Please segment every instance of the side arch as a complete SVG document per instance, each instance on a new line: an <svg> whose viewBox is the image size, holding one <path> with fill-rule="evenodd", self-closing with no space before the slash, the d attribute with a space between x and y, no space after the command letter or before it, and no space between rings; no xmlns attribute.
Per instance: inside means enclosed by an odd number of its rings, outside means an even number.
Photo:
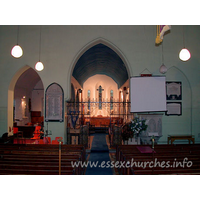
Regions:
<svg viewBox="0 0 200 200"><path fill-rule="evenodd" d="M18 80L22 74L26 71L30 69L33 69L27 65L22 67L15 73L15 74L12 78L9 85L8 89L8 93L7 108L7 127L8 135L12 135L13 134L12 129L14 120L13 119L13 106L14 94L15 86ZM40 77L38 73L37 75ZM35 73L37 73L36 71Z"/></svg>
<svg viewBox="0 0 200 200"><path fill-rule="evenodd" d="M18 79L26 70L30 68L29 66L25 66L21 68L16 72L11 81L8 89L8 105L7 109L8 107L7 115L8 119L7 117L7 125L8 135L12 135L13 119L13 105L14 95L14 91L15 85Z"/></svg>

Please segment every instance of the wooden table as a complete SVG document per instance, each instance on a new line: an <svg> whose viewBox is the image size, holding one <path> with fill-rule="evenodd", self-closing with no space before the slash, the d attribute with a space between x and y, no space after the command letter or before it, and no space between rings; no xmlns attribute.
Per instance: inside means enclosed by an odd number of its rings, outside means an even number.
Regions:
<svg viewBox="0 0 200 200"><path fill-rule="evenodd" d="M192 141L194 145L195 140L194 142L194 139L192 135L169 135L168 138L168 145L170 142L170 140L172 145L174 141L177 140L188 140L190 145L190 141Z"/></svg>

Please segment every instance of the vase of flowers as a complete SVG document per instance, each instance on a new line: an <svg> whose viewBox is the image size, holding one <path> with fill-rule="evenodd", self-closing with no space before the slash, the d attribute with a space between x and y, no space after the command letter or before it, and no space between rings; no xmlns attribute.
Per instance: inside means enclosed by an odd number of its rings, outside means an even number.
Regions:
<svg viewBox="0 0 200 200"><path fill-rule="evenodd" d="M131 119L131 123L129 124L131 131L132 129L134 139L135 139L136 142L137 140L137 144L140 144L140 137L141 133L147 130L148 125L146 123L146 119L140 119L139 117L135 117L132 121Z"/></svg>
<svg viewBox="0 0 200 200"><path fill-rule="evenodd" d="M136 117L129 123L130 129L131 129L133 133L133 137L136 138L138 138L143 131L147 131L146 130L148 126L146 123L146 119L141 119L137 117Z"/></svg>
<svg viewBox="0 0 200 200"><path fill-rule="evenodd" d="M136 140L137 142L135 143L140 144L140 139L139 137L142 132L146 130L148 125L147 126L146 121L145 119L141 119L137 117L136 117L128 123L123 126L122 131L122 138L125 144L125 141L127 141L127 143L134 144Z"/></svg>

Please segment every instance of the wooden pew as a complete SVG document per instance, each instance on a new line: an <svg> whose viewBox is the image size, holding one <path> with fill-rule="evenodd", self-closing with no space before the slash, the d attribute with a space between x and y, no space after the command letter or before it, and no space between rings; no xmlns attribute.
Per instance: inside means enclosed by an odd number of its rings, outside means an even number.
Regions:
<svg viewBox="0 0 200 200"><path fill-rule="evenodd" d="M33 170L28 168L24 170L25 169L20 168L16 169L11 168L13 169L1 169L0 167L0 175L57 175L59 174L59 170L51 170L51 169L44 171L46 170ZM71 170L66 170L61 172L61 175L78 175L74 172L73 168L72 170L70 169Z"/></svg>
<svg viewBox="0 0 200 200"><path fill-rule="evenodd" d="M29 163L31 164L14 164L9 163L5 164L0 164L0 169L4 169L2 171L2 173L6 173L4 172L5 168L7 170L24 170L24 174L26 174L28 170L29 172L31 171L36 173L37 174L50 174L47 172L51 171L53 174L57 174L58 176L59 170L59 166L52 163L51 165L42 164L36 165ZM76 169L72 168L71 164L67 164L69 165L62 165L61 168L61 173L64 174L69 173L67 172L71 171L71 174L78 174L78 172L76 172Z"/></svg>
<svg viewBox="0 0 200 200"><path fill-rule="evenodd" d="M59 174L59 156L58 145L22 145L16 144L18 145L0 145L0 174L25 174L40 175L44 174L53 175ZM85 147L82 145L61 145L61 174L65 175L72 174L83 174L84 170L81 166L73 168L71 162L81 161L85 161Z"/></svg>
<svg viewBox="0 0 200 200"><path fill-rule="evenodd" d="M28 151L33 151L37 153L38 150L42 152L42 153L47 152L54 152L59 151L59 147L58 145L54 145L38 144L37 145L33 144L14 144L8 145L2 144L4 145L0 145L0 153L3 150L21 150L22 153L22 150L26 151L28 154ZM84 145L61 145L61 152L77 152L77 151L81 153L82 157L82 161L84 161L86 157L86 153ZM20 151L19 152L20 154Z"/></svg>
<svg viewBox="0 0 200 200"><path fill-rule="evenodd" d="M121 162L130 162L133 158L135 162L139 162L141 163L154 161L155 157L159 162L165 162L165 163L169 162L171 166L167 168L168 167L162 167L164 168L157 166L152 168L152 167L147 166L143 169L142 167L132 166L134 167L124 168L124 167L119 169L120 174L200 174L200 145L156 145L155 148L155 153L142 153L138 150L136 145L119 145L116 149L116 160L117 160ZM188 161L192 162L192 166L183 168L182 166L174 167L173 168L173 164L177 162L181 163L187 157Z"/></svg>
<svg viewBox="0 0 200 200"><path fill-rule="evenodd" d="M155 157L153 160L150 156L145 158L146 157L140 158L141 157L135 158L134 156L134 161L136 164L132 167L128 169L122 169L123 174L146 174L144 173L151 174L165 174L184 173L182 172L188 173L193 171L191 170L197 171L198 169L200 174L200 161L199 157L195 156L187 156L187 158L188 159L184 160L191 163L187 166L187 163L183 163L184 159L185 159L184 156L180 157L175 156L171 155L172 156L164 157L165 156ZM132 156L125 156L124 160L129 161L131 162ZM132 172L129 170L133 169Z"/></svg>

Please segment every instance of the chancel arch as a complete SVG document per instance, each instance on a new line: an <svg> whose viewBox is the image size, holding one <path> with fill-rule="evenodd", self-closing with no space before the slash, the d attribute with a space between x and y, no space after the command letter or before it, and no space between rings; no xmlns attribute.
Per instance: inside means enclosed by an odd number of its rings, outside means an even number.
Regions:
<svg viewBox="0 0 200 200"><path fill-rule="evenodd" d="M129 89L129 82L130 72L128 68L127 62L124 62L125 59L117 48L113 45L101 39L101 40L96 41L86 47L84 51L78 56L76 62L74 63L71 80L75 89L75 95L77 90L81 89L81 98L79 98L80 103L77 109L78 113L82 112L80 117L86 116L84 117L110 117L111 114L116 117L121 118L124 110L122 106L120 106L120 102L123 101L123 97L119 96L125 85ZM87 95L89 90L89 96Z"/></svg>
<svg viewBox="0 0 200 200"><path fill-rule="evenodd" d="M118 81L117 82L120 80L120 84L124 84L122 82L130 77L132 73L132 69L129 62L121 49L111 42L105 39L100 37L88 43L84 46L80 50L76 55L73 60L71 64L71 71L68 75L68 79L66 80L69 80L68 86L70 85L74 78L77 80L76 77L79 76L83 78L82 74L85 74L90 75L86 78L82 79L85 81L88 77L93 76L91 74L93 71L93 75L98 74L97 72L97 68L93 68L92 66L96 66L97 62L101 65L108 66L108 64L110 64L114 67L112 72L111 70L109 74L106 75L113 76L116 72L120 73L121 72L126 72L121 74L121 77L124 76L124 80L119 77L120 76L113 78ZM115 61L119 61L122 65L119 69L117 65L112 65L114 60ZM87 63L90 65L82 65L82 63L81 59L83 59L91 62ZM83 70L77 70L78 63L81 63ZM71 88L69 86L68 88L68 92L67 94L69 100L70 98L70 92ZM98 52L97 47L102 47L99 55ZM100 68L99 73L102 74L106 74L106 71L102 72ZM89 67L90 68L90 72L88 73L87 67L88 68ZM110 57L111 54L115 55L113 56L115 57ZM82 81L78 81L80 85ZM106 48L109 51L105 51ZM103 52L102 56L100 54ZM74 74L77 72L77 75ZM110 69L112 68L107 68ZM122 71L121 70L123 67Z"/></svg>

